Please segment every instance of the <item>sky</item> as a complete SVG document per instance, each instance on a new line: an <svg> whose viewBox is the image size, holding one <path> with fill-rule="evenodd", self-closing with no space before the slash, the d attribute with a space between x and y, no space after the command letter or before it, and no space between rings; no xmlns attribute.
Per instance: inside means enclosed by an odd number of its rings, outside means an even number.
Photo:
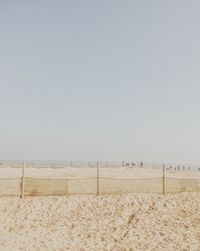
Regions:
<svg viewBox="0 0 200 251"><path fill-rule="evenodd" d="M152 162L200 163L200 20L200 2L180 0L170 1L126 0L76 1L26 0L0 0L0 160L127 160Z"/></svg>

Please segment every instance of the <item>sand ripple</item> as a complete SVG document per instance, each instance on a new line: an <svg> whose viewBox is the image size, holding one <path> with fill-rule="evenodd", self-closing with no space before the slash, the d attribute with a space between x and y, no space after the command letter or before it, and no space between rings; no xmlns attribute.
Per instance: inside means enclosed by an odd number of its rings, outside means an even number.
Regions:
<svg viewBox="0 0 200 251"><path fill-rule="evenodd" d="M11 251L24 250L64 250L115 250L119 251L128 250L180 250L184 251L191 250L195 251L200 250L200 193L184 193L172 195L162 195L142 194L107 196L100 197L90 196L50 197L44 197L26 198L24 201L16 198L0 198L0 250L7 250Z"/></svg>

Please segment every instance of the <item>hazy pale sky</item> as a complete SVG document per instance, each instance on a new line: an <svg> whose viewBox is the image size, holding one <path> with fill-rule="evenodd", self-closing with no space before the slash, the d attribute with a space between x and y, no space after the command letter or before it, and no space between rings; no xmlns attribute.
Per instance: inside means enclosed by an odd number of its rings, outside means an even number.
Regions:
<svg viewBox="0 0 200 251"><path fill-rule="evenodd" d="M200 1L141 1L125 0L78 1L22 0L0 0L0 159L89 160L122 160L200 163L200 14Z"/></svg>

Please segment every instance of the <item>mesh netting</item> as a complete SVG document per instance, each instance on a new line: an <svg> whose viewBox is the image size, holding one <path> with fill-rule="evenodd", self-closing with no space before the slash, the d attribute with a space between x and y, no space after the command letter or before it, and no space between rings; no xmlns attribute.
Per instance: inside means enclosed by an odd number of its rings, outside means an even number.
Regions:
<svg viewBox="0 0 200 251"><path fill-rule="evenodd" d="M103 194L111 194L130 193L145 193L149 192L154 193L162 193L163 189L163 182L162 184L163 179L162 178L144 179L121 179L105 178L101 178L100 181L100 193Z"/></svg>
<svg viewBox="0 0 200 251"><path fill-rule="evenodd" d="M42 195L67 195L68 193L68 181L64 179L47 179L29 178L25 178L24 189L24 194L29 196Z"/></svg>
<svg viewBox="0 0 200 251"><path fill-rule="evenodd" d="M74 179L47 179L29 178L25 178L25 195L31 196L38 195L60 195L79 194L96 194L96 178Z"/></svg>
<svg viewBox="0 0 200 251"><path fill-rule="evenodd" d="M166 178L166 192L170 193L181 192L187 192L200 191L200 179L188 179L170 178Z"/></svg>
<svg viewBox="0 0 200 251"><path fill-rule="evenodd" d="M95 178L66 179L49 179L27 178L25 180L25 195L31 196L38 195L60 195L85 194L92 195L97 194L97 179ZM163 193L163 178L141 179L123 179L103 178L99 178L99 191L101 195L108 194L135 193ZM168 193L185 192L200 191L200 180L190 179L183 179L165 178L165 192ZM9 194L16 189L16 185L11 188ZM19 194L20 190L18 186L18 192L14 194Z"/></svg>
<svg viewBox="0 0 200 251"><path fill-rule="evenodd" d="M3 196L20 196L21 192L21 179L15 178L10 178L6 179L0 179L0 195Z"/></svg>

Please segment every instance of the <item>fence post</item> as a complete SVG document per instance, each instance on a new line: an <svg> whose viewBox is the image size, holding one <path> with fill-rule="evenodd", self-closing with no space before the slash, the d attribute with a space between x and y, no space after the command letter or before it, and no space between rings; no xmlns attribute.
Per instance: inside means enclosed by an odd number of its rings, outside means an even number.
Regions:
<svg viewBox="0 0 200 251"><path fill-rule="evenodd" d="M100 189L99 191L100 187L100 183L99 180L100 182L99 177L99 162L97 162L97 196L101 195L100 194Z"/></svg>
<svg viewBox="0 0 200 251"><path fill-rule="evenodd" d="M166 171L164 163L163 166L163 193L165 196L166 192L166 176L165 178L166 174L165 171L166 173Z"/></svg>
<svg viewBox="0 0 200 251"><path fill-rule="evenodd" d="M24 175L25 167L25 162L23 162L22 169L21 184L21 198L24 199L24 191L25 181L24 183L25 179Z"/></svg>

